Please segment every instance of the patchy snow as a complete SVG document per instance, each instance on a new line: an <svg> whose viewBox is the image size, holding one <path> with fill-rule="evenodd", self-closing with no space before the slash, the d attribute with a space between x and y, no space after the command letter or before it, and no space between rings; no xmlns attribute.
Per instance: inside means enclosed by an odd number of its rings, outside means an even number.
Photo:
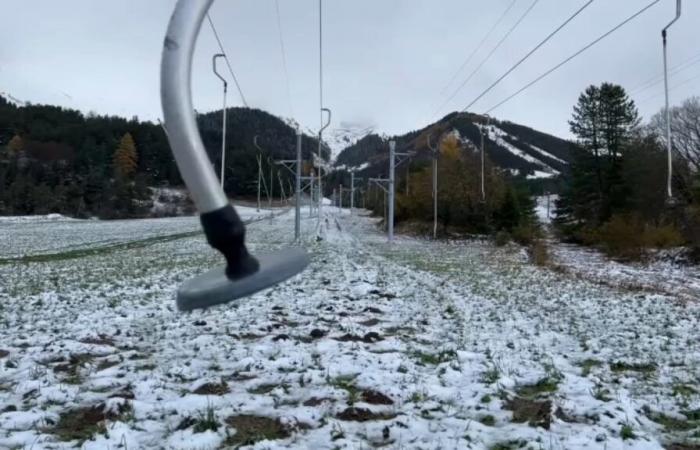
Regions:
<svg viewBox="0 0 700 450"><path fill-rule="evenodd" d="M536 197L535 198L536 203L535 208L535 212L538 219L541 223L545 224L549 224L555 216L556 202L558 198L558 195L545 195Z"/></svg>
<svg viewBox="0 0 700 450"><path fill-rule="evenodd" d="M151 187L151 193L152 205L150 213L152 217L181 216L194 211L194 207L189 197L187 190L182 188L162 187Z"/></svg>
<svg viewBox="0 0 700 450"><path fill-rule="evenodd" d="M488 125L476 124L476 126L483 130L487 130L489 134L489 138L502 148L504 148L513 154L525 160L542 168L542 171L536 171L536 173L548 173L550 177L553 176L559 175L560 172L551 167L542 161L534 157L513 145L505 139L507 137L516 140L517 139L495 125ZM538 177L543 179L543 176Z"/></svg>
<svg viewBox="0 0 700 450"><path fill-rule="evenodd" d="M75 221L80 219L74 219L60 214L54 213L43 215L15 216L0 216L0 224L27 223L34 223L52 221L52 222L61 221Z"/></svg>
<svg viewBox="0 0 700 450"><path fill-rule="evenodd" d="M669 443L691 441L700 411L700 308L696 301L680 302L676 292L642 291L530 265L520 247L495 247L484 241L435 242L399 236L390 247L372 219L327 207L320 231L315 220L302 213L303 244L311 254L311 266L302 274L271 289L222 307L185 314L175 311L173 295L180 282L223 261L207 244L194 218L107 222L75 221L58 228L53 221L34 226L8 225L14 238L0 249L0 447L42 449L83 448L214 448L244 444L257 449L303 448L324 449L388 448L457 449L527 448L540 449L662 449ZM287 213L272 220L258 220L247 228L252 253L287 246L292 241L293 214ZM43 255L49 246L56 250L49 259L20 259L15 254ZM103 251L100 242L107 237L128 245ZM690 269L675 282L698 280L697 270ZM678 419L673 426L662 426L661 414ZM61 251L79 246L92 252ZM569 257L587 267L585 258ZM633 273L637 267L617 267Z"/></svg>
<svg viewBox="0 0 700 450"><path fill-rule="evenodd" d="M334 166L332 171L341 171L356 172L361 171L365 169L370 166L370 162L366 162L358 166L350 166L350 167L344 164Z"/></svg>
<svg viewBox="0 0 700 450"><path fill-rule="evenodd" d="M558 174L536 170L531 174L529 174L525 177L528 179L543 179L555 177Z"/></svg>
<svg viewBox="0 0 700 450"><path fill-rule="evenodd" d="M528 143L527 145L534 150L539 153L546 157L556 161L560 163L568 165L568 162L565 161L546 151L534 145Z"/></svg>

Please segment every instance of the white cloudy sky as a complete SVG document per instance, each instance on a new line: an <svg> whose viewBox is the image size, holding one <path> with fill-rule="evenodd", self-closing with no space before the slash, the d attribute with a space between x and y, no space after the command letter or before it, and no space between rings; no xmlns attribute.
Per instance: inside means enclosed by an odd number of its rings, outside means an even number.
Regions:
<svg viewBox="0 0 700 450"><path fill-rule="evenodd" d="M333 109L335 128L345 123L374 126L390 135L416 129L435 119L434 110L465 79L534 0L518 0L496 30L447 91L445 85L513 0L323 0L325 105ZM0 91L29 102L58 104L77 109L154 120L161 116L159 93L159 65L162 40L175 0L1 0L4 21L0 29ZM282 116L293 117L309 128L319 127L318 26L318 0L278 0L289 75L290 97L287 93L274 0L220 0L212 6L211 13L249 104ZM561 136L569 136L567 121L578 93L590 84L610 80L631 89L662 73L661 29L675 14L675 0L661 0L646 13L517 98L492 113L498 118L518 122ZM482 112L650 2L646 0L596 0L579 17L470 110ZM539 0L527 17L486 64L438 115L462 108L512 64L586 2L582 0ZM221 85L211 72L210 56L218 50L211 31L205 22L198 43L193 80L195 108L204 112L220 106ZM700 1L684 0L683 16L670 32L670 67L700 60ZM672 103L700 92L700 61L672 76ZM633 95L646 118L663 105L662 82ZM235 90L230 90L229 104L241 104Z"/></svg>

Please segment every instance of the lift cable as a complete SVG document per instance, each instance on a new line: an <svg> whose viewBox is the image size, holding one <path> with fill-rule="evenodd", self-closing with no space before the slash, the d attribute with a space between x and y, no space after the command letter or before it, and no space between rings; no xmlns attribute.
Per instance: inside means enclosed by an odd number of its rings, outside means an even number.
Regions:
<svg viewBox="0 0 700 450"><path fill-rule="evenodd" d="M611 29L594 40L582 48L532 81L508 97L486 111L486 113L489 113L523 92L535 84L572 60L605 38L633 20L659 2L661 0L655 0ZM464 112L470 107L488 91L485 91L463 110Z"/></svg>
<svg viewBox="0 0 700 450"><path fill-rule="evenodd" d="M568 18L558 27L553 31L517 62L470 103L461 111L463 112L467 110L475 103L490 91L531 56L540 48L560 31L595 1L593 0L589 0L572 15Z"/></svg>
<svg viewBox="0 0 700 450"><path fill-rule="evenodd" d="M224 56L224 59L241 98L242 103L247 107L248 107L245 97L230 63L230 62L221 40L214 24L208 12L207 12L206 16L208 20L210 26L212 30L221 52Z"/></svg>

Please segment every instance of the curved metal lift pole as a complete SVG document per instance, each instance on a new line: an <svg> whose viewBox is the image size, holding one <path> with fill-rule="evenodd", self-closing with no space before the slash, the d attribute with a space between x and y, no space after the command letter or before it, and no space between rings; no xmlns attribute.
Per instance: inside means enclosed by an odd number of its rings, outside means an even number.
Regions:
<svg viewBox="0 0 700 450"><path fill-rule="evenodd" d="M330 125L331 121L331 110L327 108L321 108L321 113L326 112L328 116L326 123L320 128L318 135L318 158L323 162L322 153L322 139L323 131ZM319 193L318 198L318 221L320 224L321 218L321 214L323 201L322 180L322 172L323 168L321 164L319 167L318 180L318 189Z"/></svg>
<svg viewBox="0 0 700 450"><path fill-rule="evenodd" d="M662 30L664 77L665 101L666 127L667 159L668 168L667 179L667 202L673 203L672 182L672 173L673 169L672 164L672 145L671 122L671 116L669 104L668 74L667 61L667 30L681 17L681 0L677 0L676 7L676 17Z"/></svg>
<svg viewBox="0 0 700 450"><path fill-rule="evenodd" d="M224 189L225 169L225 160L226 138L226 121L227 113L226 108L227 86L227 82L217 71L216 66L216 62L218 58L222 57L226 58L224 54L220 53L212 56L212 66L214 74L223 82L223 104L222 113L223 117L222 122L222 139L221 162L221 169L220 182L222 190Z"/></svg>
<svg viewBox="0 0 700 450"><path fill-rule="evenodd" d="M249 295L278 283L298 273L308 265L309 259L302 249L294 248L254 257L248 253L245 243L245 226L229 201L218 181L202 142L193 112L191 93L191 74L192 58L197 37L203 20L213 0L178 0L170 20L164 43L161 64L161 99L169 142L179 170L200 213L201 223L208 243L223 254L227 263L226 267L215 268L183 283L177 293L177 307L182 310L204 308Z"/></svg>

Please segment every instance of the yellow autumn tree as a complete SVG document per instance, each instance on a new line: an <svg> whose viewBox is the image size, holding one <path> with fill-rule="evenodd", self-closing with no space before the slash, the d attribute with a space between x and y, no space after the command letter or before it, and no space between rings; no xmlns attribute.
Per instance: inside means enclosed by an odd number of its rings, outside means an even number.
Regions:
<svg viewBox="0 0 700 450"><path fill-rule="evenodd" d="M8 150L11 155L16 155L21 152L24 148L24 143L22 139L19 135L15 135L9 142L7 146Z"/></svg>
<svg viewBox="0 0 700 450"><path fill-rule="evenodd" d="M113 162L116 175L126 178L131 177L135 172L137 167L138 157L135 143L131 134L127 132L121 139L120 143L113 156Z"/></svg>
<svg viewBox="0 0 700 450"><path fill-rule="evenodd" d="M502 203L505 188L505 180L495 169L487 157L485 163L485 202L481 196L481 156L479 150L474 147L464 143L454 134L448 134L440 142L440 154L438 162L438 220L444 227L451 226L466 229L472 232L481 232L487 230L490 213ZM432 163L424 166L411 174L410 196L397 193L396 221L411 220L431 222L433 214L432 177Z"/></svg>

